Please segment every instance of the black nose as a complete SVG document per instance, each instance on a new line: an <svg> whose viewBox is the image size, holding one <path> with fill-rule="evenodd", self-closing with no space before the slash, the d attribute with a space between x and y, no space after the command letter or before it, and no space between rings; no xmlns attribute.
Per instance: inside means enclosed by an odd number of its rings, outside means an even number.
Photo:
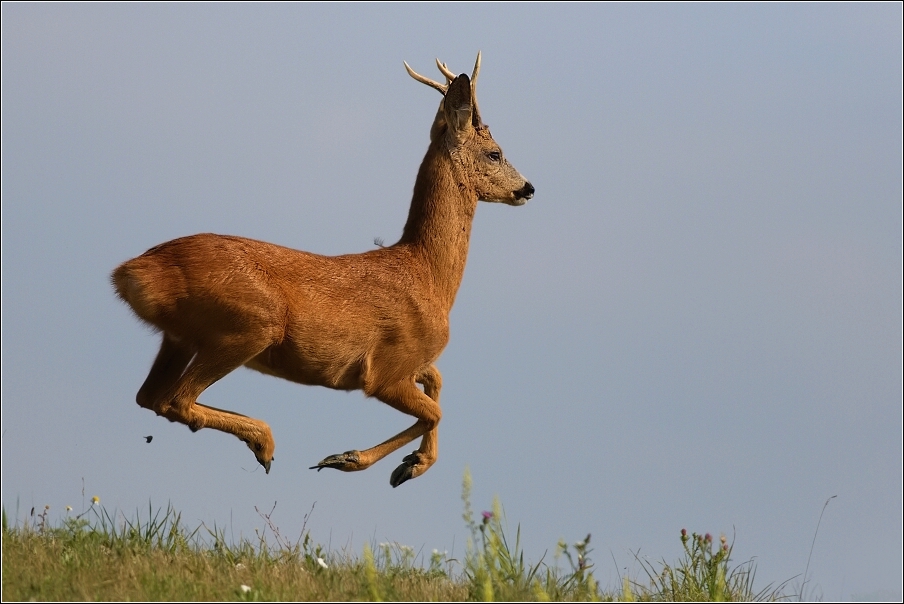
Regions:
<svg viewBox="0 0 904 604"><path fill-rule="evenodd" d="M516 198L525 199L531 199L535 191L534 187L530 182L526 182L526 184L520 189L514 193Z"/></svg>

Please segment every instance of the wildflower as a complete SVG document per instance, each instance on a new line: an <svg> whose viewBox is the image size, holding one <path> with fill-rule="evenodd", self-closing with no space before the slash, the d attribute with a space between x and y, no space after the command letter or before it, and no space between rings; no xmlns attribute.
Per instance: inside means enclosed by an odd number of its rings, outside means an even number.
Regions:
<svg viewBox="0 0 904 604"><path fill-rule="evenodd" d="M489 523L489 522L493 517L493 513L488 511L483 511L482 514L483 519L482 521L485 525Z"/></svg>
<svg viewBox="0 0 904 604"><path fill-rule="evenodd" d="M249 586L241 583L240 588L243 593L247 593L251 591L252 588Z"/></svg>
<svg viewBox="0 0 904 604"><path fill-rule="evenodd" d="M727 540L726 536L724 534L720 536L720 542L724 545L726 544Z"/></svg>
<svg viewBox="0 0 904 604"><path fill-rule="evenodd" d="M710 533L706 533L704 539L707 543L711 543L712 541L712 537Z"/></svg>
<svg viewBox="0 0 904 604"><path fill-rule="evenodd" d="M327 569L329 568L325 561L321 557L317 557L317 562L322 568Z"/></svg>
<svg viewBox="0 0 904 604"><path fill-rule="evenodd" d="M50 506L49 505L45 505L44 509L47 510L51 509L50 508Z"/></svg>
<svg viewBox="0 0 904 604"><path fill-rule="evenodd" d="M66 511L68 512L72 511L73 508L71 506L67 505L68 506L65 506Z"/></svg>
<svg viewBox="0 0 904 604"><path fill-rule="evenodd" d="M240 563L238 563L235 565L235 569L238 570L243 570L246 568L244 564Z"/></svg>
<svg viewBox="0 0 904 604"><path fill-rule="evenodd" d="M100 501L99 497L97 496L93 496L92 499L92 505L99 505Z"/></svg>

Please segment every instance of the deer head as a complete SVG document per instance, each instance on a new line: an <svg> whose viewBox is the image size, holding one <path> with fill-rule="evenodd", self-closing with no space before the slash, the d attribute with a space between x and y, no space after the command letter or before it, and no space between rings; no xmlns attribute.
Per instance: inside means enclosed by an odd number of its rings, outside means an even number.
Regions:
<svg viewBox="0 0 904 604"><path fill-rule="evenodd" d="M522 205L533 196L534 188L508 161L480 117L476 96L476 84L480 68L481 56L479 52L470 78L465 74L456 76L437 58L437 66L446 79L446 84L441 84L417 73L405 62L405 67L411 77L439 91L443 96L430 133L431 142L442 146L451 158L461 181L477 194L477 198L482 201L504 203L516 206Z"/></svg>

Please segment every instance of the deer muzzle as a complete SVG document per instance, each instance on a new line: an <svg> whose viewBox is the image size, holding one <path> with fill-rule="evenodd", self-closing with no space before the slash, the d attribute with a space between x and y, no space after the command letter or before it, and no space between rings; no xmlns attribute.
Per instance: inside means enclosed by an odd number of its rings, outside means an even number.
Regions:
<svg viewBox="0 0 904 604"><path fill-rule="evenodd" d="M515 199L512 205L520 206L525 204L527 200L532 199L535 189L530 182L526 182L524 186L518 190L514 191L513 195Z"/></svg>

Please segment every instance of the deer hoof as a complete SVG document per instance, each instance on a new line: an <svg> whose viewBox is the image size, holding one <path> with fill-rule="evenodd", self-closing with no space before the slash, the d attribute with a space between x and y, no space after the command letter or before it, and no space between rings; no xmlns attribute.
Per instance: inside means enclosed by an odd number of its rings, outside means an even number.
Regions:
<svg viewBox="0 0 904 604"><path fill-rule="evenodd" d="M420 464L420 457L417 451L408 455L403 459L403 463L396 468L393 472L390 479L390 485L394 488L410 479L419 475L423 472L414 473L415 467Z"/></svg>
<svg viewBox="0 0 904 604"><path fill-rule="evenodd" d="M330 455L324 459L315 466L310 467L309 469L315 469L319 471L325 468L332 468L344 471L352 471L360 469L359 464L359 451L349 451L341 454Z"/></svg>
<svg viewBox="0 0 904 604"><path fill-rule="evenodd" d="M250 440L246 438L240 438L252 452L258 462L264 469L268 475L272 464L275 459L272 454L275 447L271 437L267 436L269 442L263 442L256 440Z"/></svg>

